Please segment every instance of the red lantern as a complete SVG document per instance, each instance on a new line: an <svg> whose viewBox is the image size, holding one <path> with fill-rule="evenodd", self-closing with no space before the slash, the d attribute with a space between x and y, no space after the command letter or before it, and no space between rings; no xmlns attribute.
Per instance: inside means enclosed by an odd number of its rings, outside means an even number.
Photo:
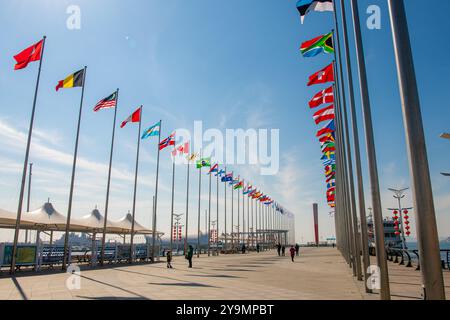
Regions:
<svg viewBox="0 0 450 320"><path fill-rule="evenodd" d="M411 223L409 221L405 221L405 224L408 225Z"/></svg>
<svg viewBox="0 0 450 320"><path fill-rule="evenodd" d="M393 218L394 220L398 220L400 218L398 216L394 216Z"/></svg>
<svg viewBox="0 0 450 320"><path fill-rule="evenodd" d="M406 215L404 215L404 217L406 220L410 218L409 217L406 213Z"/></svg>
<svg viewBox="0 0 450 320"><path fill-rule="evenodd" d="M395 215L397 215L399 212L396 210L394 210L393 213Z"/></svg>
<svg viewBox="0 0 450 320"><path fill-rule="evenodd" d="M407 236L410 236L411 233L408 231L406 233Z"/></svg>
<svg viewBox="0 0 450 320"><path fill-rule="evenodd" d="M399 230L398 232L397 230L395 233L396 236L399 236L400 234Z"/></svg>
<svg viewBox="0 0 450 320"><path fill-rule="evenodd" d="M410 230L411 227L410 226L406 226L405 228L406 230Z"/></svg>
<svg viewBox="0 0 450 320"><path fill-rule="evenodd" d="M399 225L399 221L397 220L395 220L394 223L394 225L397 225L395 226Z"/></svg>
<svg viewBox="0 0 450 320"><path fill-rule="evenodd" d="M409 211L406 209L402 212L405 214L408 214Z"/></svg>
<svg viewBox="0 0 450 320"><path fill-rule="evenodd" d="M397 230L395 231L399 230L399 228L397 224L394 228L394 230Z"/></svg>

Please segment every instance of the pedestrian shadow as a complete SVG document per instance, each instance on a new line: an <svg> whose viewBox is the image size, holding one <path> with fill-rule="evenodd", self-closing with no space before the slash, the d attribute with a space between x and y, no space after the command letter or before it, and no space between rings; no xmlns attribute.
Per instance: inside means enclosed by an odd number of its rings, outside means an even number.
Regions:
<svg viewBox="0 0 450 320"><path fill-rule="evenodd" d="M147 283L151 285L169 286L173 286L188 287L197 287L214 288L218 288L220 287L205 284L190 282L180 282L176 283Z"/></svg>

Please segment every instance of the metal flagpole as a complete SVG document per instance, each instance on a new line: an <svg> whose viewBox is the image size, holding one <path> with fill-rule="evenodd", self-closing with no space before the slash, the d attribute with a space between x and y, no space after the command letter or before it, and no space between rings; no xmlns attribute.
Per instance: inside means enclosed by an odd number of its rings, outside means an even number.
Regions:
<svg viewBox="0 0 450 320"><path fill-rule="evenodd" d="M216 245L217 255L219 255L219 251L220 251L218 246L219 244L219 170L220 172L219 168L218 171L216 175L216 190L217 188L216 197L216 219L217 223L216 234L217 234L216 239Z"/></svg>
<svg viewBox="0 0 450 320"><path fill-rule="evenodd" d="M185 231L184 248L184 252L182 253L186 254L187 250L188 242L188 234L189 214L189 190L190 164L190 154L188 154L187 171L187 176L186 181L187 179L186 200L186 218Z"/></svg>
<svg viewBox="0 0 450 320"><path fill-rule="evenodd" d="M175 156L173 156L172 177L172 186L171 205L171 229L170 248L172 252L173 250L173 229L174 209L174 191L175 171L175 158L177 154L178 153L175 153ZM174 151L176 152L176 148L174 143ZM177 231L177 237L178 235L178 229Z"/></svg>
<svg viewBox="0 0 450 320"><path fill-rule="evenodd" d="M197 256L199 259L200 255L200 222L201 224L200 218L201 200L201 171L202 167L199 168L199 185L198 204L198 223L197 242ZM202 162L202 154L200 150L200 162Z"/></svg>
<svg viewBox="0 0 450 320"><path fill-rule="evenodd" d="M159 121L160 125L158 138L158 142L157 163L156 177L155 194L155 198L153 215L152 232L152 261L154 264L155 260L155 250L156 234L157 212L158 190L159 172L160 152L160 148L159 146L161 141L162 121L162 120Z"/></svg>
<svg viewBox="0 0 450 320"><path fill-rule="evenodd" d="M87 67L85 65L83 75L83 82L79 112L77 128L75 147L73 159L73 163L71 181L69 196L68 210L67 219L65 230L64 249L64 254L63 259L62 270L66 270L67 263L68 263L67 259L69 234L70 230L70 225L72 208L74 185L75 175L77 159L79 139L80 128L81 122L83 102L84 97L85 83Z"/></svg>
<svg viewBox="0 0 450 320"><path fill-rule="evenodd" d="M29 166L29 177L28 184L27 201L27 212L30 212L30 207L31 191L31 187L32 171L33 163L30 163ZM25 239L25 243L28 243L28 229L26 229ZM31 230L30 232L30 237L31 235Z"/></svg>
<svg viewBox="0 0 450 320"><path fill-rule="evenodd" d="M212 172L209 172L209 191L208 210L208 230L207 228L208 234L208 256L210 256L210 252L211 236L211 192Z"/></svg>
<svg viewBox="0 0 450 320"><path fill-rule="evenodd" d="M13 245L12 254L10 274L14 274L15 270L17 250L18 238L20 230L20 223L21 219L23 202L25 185L29 155L30 152L31 140L34 122L36 108L37 96L39 87L41 70L44 53L45 44L46 40L46 35L43 38L41 57L39 64L38 72L33 103L28 134L27 143L22 174L20 193L19 197L17 214L15 228Z"/></svg>
<svg viewBox="0 0 450 320"><path fill-rule="evenodd" d="M138 127L137 144L136 158L135 171L135 175L134 188L133 195L132 216L132 225L130 237L130 257L129 262L131 265L133 258L133 252L134 232L135 220L136 202L137 188L139 157L140 147L141 133L142 111L143 106L141 104L140 109L140 118Z"/></svg>
<svg viewBox="0 0 450 320"><path fill-rule="evenodd" d="M247 246L250 247L250 203L248 195L248 193L247 194ZM248 191L249 193L249 188L248 190L249 185L247 185L247 193Z"/></svg>
<svg viewBox="0 0 450 320"><path fill-rule="evenodd" d="M368 248L368 236L366 216L365 205L365 198L362 173L359 134L356 114L355 105L355 98L353 86L353 80L351 70L350 55L348 51L348 45L346 45L346 52L345 52L349 73L348 77L350 96L350 112L352 124L353 141L357 182L358 186L358 193L359 207L361 231L361 241L363 258L364 276L366 282L370 276L367 272L370 265L370 261ZM345 13L345 9L341 1L343 20L344 42L348 44L348 37ZM342 64L340 46L339 47L339 64L342 72ZM371 291L366 285L366 292L370 293ZM359 15L358 17L358 29L359 27ZM343 97L346 92L342 92ZM356 28L355 20L354 22L355 28Z"/></svg>
<svg viewBox="0 0 450 320"><path fill-rule="evenodd" d="M356 262L357 279L361 281L363 280L362 276L360 250L361 242L358 232L358 225L356 207L355 192L353 168L353 162L351 150L348 120L347 109L347 104L342 104L342 114L344 125L345 123L344 130L345 138L347 142L346 146L346 150L348 161L348 170L350 194L351 215L353 226L353 231L355 252L354 255ZM359 141L357 137L358 133L356 125L356 118L353 83L352 72L350 57L348 35L345 7L343 1L341 0L341 10L344 45L345 48L344 53L346 60L348 85L349 89L350 113L352 117L353 131L354 143L354 147L359 149L359 144L355 144ZM345 92L344 86L341 91ZM339 50L339 56L341 59L341 54ZM342 61L340 60L340 66L342 66ZM357 162L355 166L359 166ZM366 267L365 273L366 275L367 268Z"/></svg>
<svg viewBox="0 0 450 320"><path fill-rule="evenodd" d="M239 251L240 243L240 204L239 189L237 189L237 247ZM238 183L240 183L240 176L238 176ZM234 184L233 187L232 185L233 189L234 189Z"/></svg>
<svg viewBox="0 0 450 320"><path fill-rule="evenodd" d="M434 300L445 300L445 294L443 276L441 266L440 252L432 188L430 178L429 167L418 91L413 58L405 9L403 0L388 0L393 40L397 66L399 86L402 106L406 138L409 154L410 171L412 180L417 233L421 263L421 270L425 299Z"/></svg>
<svg viewBox="0 0 450 320"><path fill-rule="evenodd" d="M227 250L227 199L226 195L227 185L227 181L225 181L224 190L224 232L225 234L224 243L225 253ZM227 174L227 170L225 166L225 178Z"/></svg>
<svg viewBox="0 0 450 320"><path fill-rule="evenodd" d="M114 112L112 131L112 135L110 153L107 186L106 197L104 217L103 229L102 240L101 250L100 263L103 267L104 261L105 248L106 236L106 232L108 215L109 203L110 190L110 186L112 167L113 154L114 148L115 132L116 120L118 104L119 92L119 88L116 91L116 104Z"/></svg>
<svg viewBox="0 0 450 320"><path fill-rule="evenodd" d="M232 194L231 201L231 246L232 252L234 249L234 210L234 189L232 184L231 187ZM234 181L234 172L232 172L232 181Z"/></svg>

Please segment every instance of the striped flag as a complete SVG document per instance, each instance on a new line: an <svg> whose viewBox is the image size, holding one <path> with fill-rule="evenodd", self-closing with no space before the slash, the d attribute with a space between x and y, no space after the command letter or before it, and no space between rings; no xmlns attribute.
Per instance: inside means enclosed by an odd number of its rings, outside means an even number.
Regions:
<svg viewBox="0 0 450 320"><path fill-rule="evenodd" d="M301 23L303 24L305 16L310 12L313 11L323 12L328 11L334 11L333 2L332 0L299 0L297 3L297 8L300 14L301 18Z"/></svg>
<svg viewBox="0 0 450 320"><path fill-rule="evenodd" d="M70 75L63 80L59 81L56 87L56 91L57 91L62 88L64 88L83 87L84 83L84 69L82 69Z"/></svg>
<svg viewBox="0 0 450 320"><path fill-rule="evenodd" d="M114 93L98 102L94 108L93 111L96 112L102 109L116 108L117 98L117 92L114 92Z"/></svg>
<svg viewBox="0 0 450 320"><path fill-rule="evenodd" d="M333 88L332 86L328 88L321 91L315 95L309 103L309 105L311 109L319 106L326 103L334 103L334 97Z"/></svg>
<svg viewBox="0 0 450 320"><path fill-rule="evenodd" d="M160 142L159 146L159 150L162 150L171 145L175 145L175 132L174 132L167 138Z"/></svg>
<svg viewBox="0 0 450 320"><path fill-rule="evenodd" d="M313 116L314 120L315 120L316 124L318 124L324 121L329 120L333 120L335 117L334 105L331 105L327 107L316 112Z"/></svg>
<svg viewBox="0 0 450 320"><path fill-rule="evenodd" d="M122 128L126 126L127 123L131 122L135 123L136 122L140 122L141 120L141 108L143 107L139 107L138 109L134 111L132 115L130 115L127 119L122 122L120 127Z"/></svg>
<svg viewBox="0 0 450 320"><path fill-rule="evenodd" d="M314 57L318 55L323 52L326 53L334 53L333 41L332 39L333 33L331 32L325 35L322 35L311 40L307 41L302 44L300 49L303 57Z"/></svg>

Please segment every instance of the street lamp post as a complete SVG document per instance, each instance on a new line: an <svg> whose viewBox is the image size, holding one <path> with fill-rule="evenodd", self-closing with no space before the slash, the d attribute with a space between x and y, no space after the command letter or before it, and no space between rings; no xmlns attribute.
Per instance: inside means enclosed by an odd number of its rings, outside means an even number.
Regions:
<svg viewBox="0 0 450 320"><path fill-rule="evenodd" d="M401 201L401 199L405 197L405 196L404 192L410 188L399 189L399 190L391 188L387 189L391 191L394 193L393 197L398 200L399 220L401 235L402 243L402 247L405 251L407 249L404 229L403 218L403 209L413 209L411 208L402 208Z"/></svg>
<svg viewBox="0 0 450 320"><path fill-rule="evenodd" d="M185 214L175 214L174 212L173 216L175 221L176 221L175 226L175 230L176 230L175 234L177 239L178 239L178 231L180 224L181 216ZM179 239L177 242L177 255L179 252ZM174 230L172 230L172 235L173 237Z"/></svg>

